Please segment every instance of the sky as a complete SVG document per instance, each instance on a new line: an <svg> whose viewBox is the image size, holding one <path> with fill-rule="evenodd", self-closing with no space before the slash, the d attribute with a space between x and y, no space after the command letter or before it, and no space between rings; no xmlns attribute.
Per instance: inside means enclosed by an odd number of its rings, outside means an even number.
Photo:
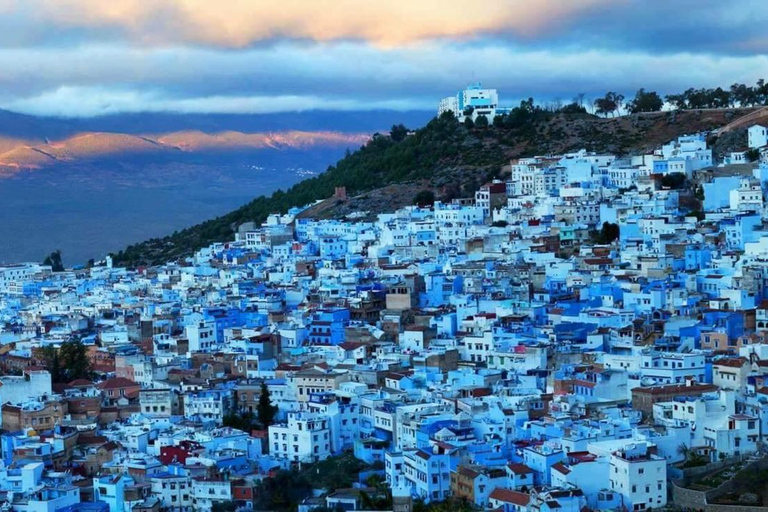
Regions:
<svg viewBox="0 0 768 512"><path fill-rule="evenodd" d="M436 109L437 101L476 81L499 90L502 104L514 104L530 96L542 102L558 99L567 102L581 92L591 99L611 89L630 96L640 87L666 94L694 87L726 87L735 82L751 84L768 73L768 0L433 0L0 0L0 108L39 115L86 116L123 112L172 111L191 113L263 113L307 110Z"/></svg>

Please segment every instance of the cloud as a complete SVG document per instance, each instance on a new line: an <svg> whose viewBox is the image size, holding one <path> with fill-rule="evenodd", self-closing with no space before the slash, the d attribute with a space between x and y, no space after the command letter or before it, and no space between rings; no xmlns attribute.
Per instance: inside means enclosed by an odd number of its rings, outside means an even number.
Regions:
<svg viewBox="0 0 768 512"><path fill-rule="evenodd" d="M229 48L242 48L288 40L316 42L351 40L370 42L382 48L432 40L477 41L489 38L535 45L566 45L582 48L627 48L669 52L752 53L768 51L764 28L768 22L768 5L762 0L573 0L484 0L472 3L460 0L163 0L0 0L0 43L6 46L56 45L98 41L125 42L147 47L189 45Z"/></svg>
<svg viewBox="0 0 768 512"><path fill-rule="evenodd" d="M121 37L144 45L195 44L238 48L265 41L288 39L320 41L363 40L387 46L436 38L464 39L502 31L526 37L562 26L578 15L621 0L486 0L474 3L458 0L261 0L162 0L5 0L3 17L9 26L3 37L7 43L25 44L54 35L59 38L81 30L93 37ZM14 30L14 26L24 26L24 30Z"/></svg>
<svg viewBox="0 0 768 512"><path fill-rule="evenodd" d="M424 106L406 99L392 100L364 101L352 98L346 99L322 97L310 95L253 96L223 96L219 95L183 98L171 97L163 93L98 87L72 87L64 86L37 95L12 101L6 106L11 110L24 113L40 115L51 115L65 117L86 117L119 113L142 112L217 113L271 113L314 110L354 111L383 109L390 110L409 110Z"/></svg>
<svg viewBox="0 0 768 512"><path fill-rule="evenodd" d="M632 95L639 86L669 94L690 87L727 86L735 81L753 83L768 67L768 38L763 27L768 26L768 4L763 0L486 0L471 3L449 0L0 0L0 107L35 113L53 113L71 116L142 110L177 110L187 112L268 112L309 109L433 108L436 100L477 79L499 90L510 104L529 96L545 101L554 98L567 100L579 92L592 96L610 89Z"/></svg>
<svg viewBox="0 0 768 512"><path fill-rule="evenodd" d="M684 52L653 55L642 52L553 49L535 49L503 44L464 45L433 42L384 50L364 43L341 42L310 45L288 43L236 51L191 47L156 48L146 49L117 45L59 48L11 49L0 50L0 67L6 71L0 78L0 106L27 113L78 116L130 111L235 112L261 113L316 109L343 110L400 109L434 109L437 101L476 79L498 89L505 103L514 104L530 95L541 101L556 98L567 100L582 92L592 97L613 89L631 96L640 86L666 94L692 87L727 86L735 81L754 83L768 67L768 55L717 56Z"/></svg>

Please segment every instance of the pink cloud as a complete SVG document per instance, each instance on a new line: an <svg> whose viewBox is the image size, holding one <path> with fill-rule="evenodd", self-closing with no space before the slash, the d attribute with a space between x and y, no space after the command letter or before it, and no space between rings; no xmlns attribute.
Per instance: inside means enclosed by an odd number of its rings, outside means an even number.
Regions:
<svg viewBox="0 0 768 512"><path fill-rule="evenodd" d="M393 46L435 38L470 38L489 33L509 32L525 38L566 24L585 12L617 0L489 0L470 2L455 0L165 0L11 0L11 7L6 6L6 16L18 13L47 25L68 29L116 29L134 41L148 45L189 43L233 47L240 47L277 38L289 38L328 41L344 39L359 39L385 46Z"/></svg>

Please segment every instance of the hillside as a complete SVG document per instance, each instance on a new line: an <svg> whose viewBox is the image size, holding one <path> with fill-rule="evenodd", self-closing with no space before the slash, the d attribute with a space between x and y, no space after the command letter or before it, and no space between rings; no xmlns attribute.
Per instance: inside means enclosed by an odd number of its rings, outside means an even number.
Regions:
<svg viewBox="0 0 768 512"><path fill-rule="evenodd" d="M720 109L665 112L632 115L614 118L600 118L586 114L549 113L541 110L516 112L503 126L466 128L449 115L434 119L410 136L399 130L390 136L376 136L359 150L349 154L322 174L267 197L260 197L230 213L167 236L130 246L114 255L116 263L129 266L160 263L187 255L199 248L214 242L231 239L238 225L250 221L262 222L269 214L331 197L336 186L345 186L352 199L346 203L325 201L322 208L322 216L343 215L357 209L375 213L410 204L418 190L430 189L436 192L438 198L448 199L473 193L482 183L500 174L503 167L513 158L543 154L568 152L584 148L591 151L631 154L650 150L680 135L719 128L748 113L754 109Z"/></svg>

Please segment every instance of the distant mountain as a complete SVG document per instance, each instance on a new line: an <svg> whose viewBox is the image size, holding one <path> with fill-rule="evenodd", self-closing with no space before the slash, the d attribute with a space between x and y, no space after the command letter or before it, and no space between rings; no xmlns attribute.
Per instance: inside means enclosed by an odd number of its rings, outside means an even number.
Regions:
<svg viewBox="0 0 768 512"><path fill-rule="evenodd" d="M267 197L260 197L232 212L165 237L130 246L115 255L116 262L122 265L158 264L191 254L195 250L214 242L230 240L240 224L252 221L260 223L270 214L331 197L336 186L345 186L350 197L348 201L326 201L314 211L326 217L341 217L353 211L382 212L410 204L419 190L431 190L440 200L471 196L484 182L502 174L510 159L536 155L556 154L582 149L626 155L647 152L681 135L718 129L755 109L692 110L636 114L613 118L602 118L584 113L552 113L541 110L529 111L516 109L502 124L483 127L468 127L459 123L450 115L434 119L410 136L376 136L357 151L346 156L324 173Z"/></svg>
<svg viewBox="0 0 768 512"><path fill-rule="evenodd" d="M429 111L398 111L384 110L362 111L326 111L320 110L266 114L204 114L148 113L115 114L83 118L64 118L27 115L0 109L0 137L36 141L64 139L83 132L108 132L138 135L152 133L164 133L197 130L207 133L234 131L247 133L298 131L330 131L348 133L373 133L377 131L388 131L392 124L401 123L411 127L423 126L435 113Z"/></svg>
<svg viewBox="0 0 768 512"><path fill-rule="evenodd" d="M0 110L0 177L13 175L17 172L59 165L80 165L100 160L121 161L132 163L150 158L155 161L206 162L213 156L220 162L222 158L233 158L266 150L275 151L289 150L310 151L317 149L360 147L375 131L384 131L401 118L418 125L427 121L431 113L415 111L402 113L389 111L351 112L312 111L295 113L238 115L153 113L125 114L73 119L31 116Z"/></svg>
<svg viewBox="0 0 768 512"><path fill-rule="evenodd" d="M231 131L216 133L207 133L200 131L184 131L164 134L136 135L101 132L78 134L66 139L37 144L17 139L0 139L0 176L24 170L38 169L55 165L78 165L101 159L129 161L151 157L155 159L186 161L188 156L207 156L211 153L225 156L234 152L250 152L264 150L309 150L313 148L358 147L367 141L371 135L363 133L309 132L296 131L272 133L246 133Z"/></svg>

